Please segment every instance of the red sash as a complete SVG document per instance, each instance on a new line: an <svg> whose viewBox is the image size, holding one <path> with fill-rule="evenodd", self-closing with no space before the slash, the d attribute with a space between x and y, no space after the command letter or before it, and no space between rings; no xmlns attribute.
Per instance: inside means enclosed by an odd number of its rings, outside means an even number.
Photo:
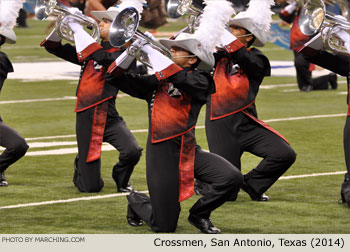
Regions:
<svg viewBox="0 0 350 252"><path fill-rule="evenodd" d="M211 95L211 110L210 119L213 120L221 118L238 112L250 106L254 102L254 98L249 98L249 81L247 75L241 71L234 75L230 75L226 70L229 60L226 58L222 58L218 63L215 71L214 78L216 88L216 92Z"/></svg>
<svg viewBox="0 0 350 252"><path fill-rule="evenodd" d="M156 93L151 117L152 143L164 141L181 135L191 130L195 125L189 128L188 124L192 98L183 92L182 91L181 97L171 97L168 93L169 83L162 82Z"/></svg>
<svg viewBox="0 0 350 252"><path fill-rule="evenodd" d="M194 168L195 150L196 142L194 133L194 129L182 135L181 144L181 148L179 166L179 203L191 197L194 193Z"/></svg>
<svg viewBox="0 0 350 252"><path fill-rule="evenodd" d="M103 103L96 106L95 107L95 111L94 116L91 133L89 148L88 154L86 162L91 162L99 159L100 158L103 139L106 121L107 115L108 103Z"/></svg>

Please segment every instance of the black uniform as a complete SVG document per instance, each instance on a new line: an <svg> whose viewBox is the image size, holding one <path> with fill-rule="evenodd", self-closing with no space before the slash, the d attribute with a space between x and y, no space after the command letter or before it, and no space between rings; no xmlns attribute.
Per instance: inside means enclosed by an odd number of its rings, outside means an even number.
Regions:
<svg viewBox="0 0 350 252"><path fill-rule="evenodd" d="M226 159L235 166L241 169L241 155L246 151L263 158L256 168L252 170L244 176L244 180L243 189L247 189L252 199L258 200L259 195L262 195L294 162L296 157L295 153L286 140L280 134L265 123L257 119L257 113L255 105L255 99L264 76L270 76L270 65L268 59L257 49L248 49L240 42L237 40L226 46L225 50L216 53L216 67L214 75L214 79L216 88L216 93L210 95L207 104L205 128L210 151L211 152L218 154Z"/></svg>
<svg viewBox="0 0 350 252"><path fill-rule="evenodd" d="M132 210L156 232L175 232L180 211L180 202L192 196L194 191L194 177L199 178L212 186L212 190L204 197L198 200L190 210L191 215L201 218L208 219L212 211L222 205L233 191L237 193L242 182L242 176L238 169L233 166L220 156L203 151L196 143L195 134L195 126L201 107L206 101L207 96L213 89L212 78L205 72L187 69L180 71L181 68L173 64L176 70L174 74L167 74L169 67L160 74L147 76L133 75L123 75L121 80L116 80L118 87L123 91L131 95L147 101L149 112L149 131L146 154L146 172L150 198L144 194L136 193L127 196Z"/></svg>
<svg viewBox="0 0 350 252"><path fill-rule="evenodd" d="M26 142L24 138L18 134L15 130L8 126L4 124L0 115L0 145L6 149L0 154L0 174L2 174L0 180L0 185L5 180L3 176L3 172L12 164L25 155L29 147ZM9 72L13 72L13 68L11 63L6 54L0 51L0 93L4 82Z"/></svg>
<svg viewBox="0 0 350 252"><path fill-rule="evenodd" d="M101 190L104 184L100 172L101 164L100 157L102 142L108 142L120 152L119 161L113 168L112 176L117 185L118 191L128 186L129 180L134 167L140 159L142 148L140 148L131 132L127 127L123 119L118 113L115 107L115 101L118 91L118 89L105 79L107 68L121 53L120 49L116 48L112 48L109 42L102 42L100 47L96 42L89 46L77 55L75 47L69 44L62 45L58 43L46 41L42 43L49 52L68 61L82 66L79 84L77 90L77 101L75 110L76 114L76 132L78 147L78 156L75 162L76 168L74 179L74 183L81 192L97 192Z"/></svg>

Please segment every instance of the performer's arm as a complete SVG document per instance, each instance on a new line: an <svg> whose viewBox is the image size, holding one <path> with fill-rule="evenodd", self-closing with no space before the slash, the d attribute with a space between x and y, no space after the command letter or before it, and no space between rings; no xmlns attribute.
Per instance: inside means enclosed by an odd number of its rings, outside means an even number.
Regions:
<svg viewBox="0 0 350 252"><path fill-rule="evenodd" d="M156 75L150 75L128 74L126 73L132 64L135 60L135 57L130 55L127 48L117 59L116 58L113 62L109 67L107 73L107 79L114 85L124 92L134 97L142 99L147 99L148 95L156 89L158 85L158 81ZM141 41L137 40L128 48L134 47L142 46Z"/></svg>
<svg viewBox="0 0 350 252"><path fill-rule="evenodd" d="M151 94L158 86L158 81L155 75L148 75L132 74L124 73L120 75L118 76L120 77L112 77L113 83L115 85L122 91L134 97L141 99L147 100L147 99Z"/></svg>
<svg viewBox="0 0 350 252"><path fill-rule="evenodd" d="M40 46L43 46L48 52L57 56L58 57L75 64L82 65L79 61L77 56L75 47L69 44L62 45L61 40L62 40L58 35L56 31L56 29L53 29L51 33L41 42Z"/></svg>
<svg viewBox="0 0 350 252"><path fill-rule="evenodd" d="M271 67L268 59L258 50L254 48L250 50L246 48L244 44L237 39L234 35L229 32L225 30L224 34L221 40L225 50L234 63L239 65L242 69L250 78L255 78L259 83L265 76L269 76L271 73Z"/></svg>
<svg viewBox="0 0 350 252"><path fill-rule="evenodd" d="M182 70L167 78L167 81L171 82L177 88L184 91L199 100L206 101L209 94L214 91L214 85L211 75L203 71L186 71Z"/></svg>
<svg viewBox="0 0 350 252"><path fill-rule="evenodd" d="M279 17L284 21L290 24L293 23L294 20L296 16L297 10L297 2L295 2L293 3L288 5L279 13Z"/></svg>
<svg viewBox="0 0 350 252"><path fill-rule="evenodd" d="M13 72L13 67L11 62L5 53L4 53L0 51L0 92L1 92L2 87L5 80L6 79L9 72Z"/></svg>
<svg viewBox="0 0 350 252"><path fill-rule="evenodd" d="M305 59L310 62L325 68L340 75L344 76L348 76L350 73L350 60L349 56L341 55L336 55L329 53L325 51L318 51L317 53L311 56L304 56Z"/></svg>
<svg viewBox="0 0 350 252"><path fill-rule="evenodd" d="M186 92L190 94L198 99L202 99L206 100L208 93L210 83L212 79L208 73L197 71L186 71L176 64L171 60L157 50L146 44L142 49L142 50L146 52L151 63L156 76L159 81L165 80L172 83L177 88Z"/></svg>

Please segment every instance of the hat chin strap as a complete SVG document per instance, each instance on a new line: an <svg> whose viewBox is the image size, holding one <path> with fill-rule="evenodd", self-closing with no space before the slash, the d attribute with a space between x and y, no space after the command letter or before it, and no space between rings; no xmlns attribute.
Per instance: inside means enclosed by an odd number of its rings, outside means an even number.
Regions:
<svg viewBox="0 0 350 252"><path fill-rule="evenodd" d="M190 55L186 56L176 56L172 57L173 59L180 58L187 58L198 57L195 55Z"/></svg>
<svg viewBox="0 0 350 252"><path fill-rule="evenodd" d="M245 37L246 37L254 34L250 33L249 34L241 35L237 36L235 35L236 38Z"/></svg>

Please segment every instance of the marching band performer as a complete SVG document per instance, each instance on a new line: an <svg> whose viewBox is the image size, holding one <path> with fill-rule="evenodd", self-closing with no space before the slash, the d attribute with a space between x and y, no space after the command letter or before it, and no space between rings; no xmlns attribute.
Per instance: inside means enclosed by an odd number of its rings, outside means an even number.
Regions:
<svg viewBox="0 0 350 252"><path fill-rule="evenodd" d="M109 28L113 19L117 16L121 9L115 7L111 7L106 11L96 11L92 13L99 22L102 41L99 45L73 18L68 24L74 33L75 47L69 44L61 45L61 39L54 29L51 33L41 44L49 52L68 61L82 66L77 92L77 101L75 109L76 115L76 134L78 146L78 155L75 160L74 165L74 174L73 181L76 187L82 192L99 192L104 185L101 175L101 162L100 158L102 142L108 142L119 151L119 161L113 168L112 176L117 186L118 192L128 192L133 190L129 182L130 177L135 166L138 162L140 158L142 150L138 145L135 138L127 127L125 121L118 113L115 106L115 100L118 92L117 88L105 79L107 68L122 52L125 49L113 48L109 42Z"/></svg>
<svg viewBox="0 0 350 252"><path fill-rule="evenodd" d="M268 201L269 197L264 194L294 162L296 158L296 154L285 138L265 123L258 119L255 100L264 77L270 75L270 62L257 48L250 48L251 45L262 46L266 43L266 33L268 32L272 13L269 7L274 1L251 0L247 10L239 13L229 21L231 33L226 30L222 39L223 50L217 52L215 56L216 62L214 77L216 92L210 95L207 104L205 125L207 138L210 151L225 158L237 168L241 169L241 155L246 151L264 159L254 169L244 175L242 189L247 192L252 200L259 201ZM232 192L231 200L236 200L237 192Z"/></svg>
<svg viewBox="0 0 350 252"><path fill-rule="evenodd" d="M347 77L347 98L348 110L345 124L344 129L343 139L343 143L345 158L345 162L347 170L341 189L341 194L342 202L347 204L350 208L350 102L349 98L350 88L350 34L341 28L341 25L338 25L338 29L332 30L335 31L339 40L339 44L342 44L346 49L346 53L342 54L335 52L327 52L322 42L320 42L320 33L316 35L313 39L305 43L299 50L300 56L313 63L323 67L340 75ZM325 32L330 28L326 28L322 31Z"/></svg>
<svg viewBox="0 0 350 252"><path fill-rule="evenodd" d="M7 187L8 183L5 178L5 174L4 173L7 168L18 160L25 155L29 147L23 137L18 134L15 130L3 123L1 116L0 117L0 146L5 147L5 150L1 153L0 158L0 186ZM13 29L16 23L16 18L17 18L19 9L22 7L24 1L19 1L15 3L8 1L0 1L0 47L5 43L13 44L16 43L16 35ZM0 51L0 93L9 72L13 72L13 67L11 62L5 53Z"/></svg>
<svg viewBox="0 0 350 252"><path fill-rule="evenodd" d="M296 52L302 44L302 40L307 41L309 37L301 33L298 23L299 21L299 16L301 7L298 0L288 5L279 13L279 17L284 21L290 24L293 23L290 36L290 47L293 51L294 57L294 63L296 71L298 87L299 87L300 91L307 92L314 90L326 90L330 88L333 89L337 89L338 86L337 81L337 75L333 73L330 73L326 75L312 78L312 72L315 68L315 64L311 64L301 55Z"/></svg>
<svg viewBox="0 0 350 252"><path fill-rule="evenodd" d="M130 225L137 226L142 224L142 220L146 222L154 232L175 232L180 212L180 203L193 195L194 191L194 177L211 185L212 190L194 204L190 210L188 221L203 233L216 234L221 232L210 220L210 213L223 204L233 192L237 193L242 182L242 176L238 169L223 158L215 154L203 151L196 143L195 132L195 127L201 107L205 104L208 95L215 91L214 83L211 77L206 71L212 68L214 64L214 58L212 52L207 50L205 44L214 43L213 49L215 49L215 34L211 33L213 39L200 40L199 31L203 31L202 22L206 18L202 18L200 26L195 34L181 33L173 40L160 40L160 43L169 49L173 57L173 61L154 49L148 44L142 45L142 50L147 53L155 73L154 75L133 75L122 73L122 69L128 67L117 61L110 68L110 72L116 76L115 84L123 91L135 97L146 100L148 104L149 122L149 132L146 151L146 174L150 197L145 194L137 192L130 193L127 197L129 203L127 217ZM221 9L230 12L234 11L226 0L218 1L206 1L207 7L215 12L218 8L211 7L211 3L219 2ZM226 14L227 18L222 26L222 30L230 15ZM221 29L215 25L214 29ZM225 16L222 12L219 16ZM206 35L208 39L208 29Z"/></svg>

